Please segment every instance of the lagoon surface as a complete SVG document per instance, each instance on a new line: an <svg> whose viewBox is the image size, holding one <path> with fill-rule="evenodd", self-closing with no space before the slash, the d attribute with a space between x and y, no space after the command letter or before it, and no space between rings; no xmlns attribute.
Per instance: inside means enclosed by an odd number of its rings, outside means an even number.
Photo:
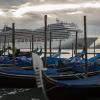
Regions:
<svg viewBox="0 0 100 100"><path fill-rule="evenodd" d="M0 100L45 100L44 96L41 89L33 88L35 89L31 88L24 88L26 89L20 88L4 88L0 89Z"/></svg>
<svg viewBox="0 0 100 100"><path fill-rule="evenodd" d="M44 95L41 89L33 88L3 88L1 89L0 90L0 100L48 100L46 99L45 99ZM95 98L97 99L86 99L89 100L100 100L100 98ZM64 100L69 100L69 98L65 99ZM62 100L63 100L63 98L62 96Z"/></svg>

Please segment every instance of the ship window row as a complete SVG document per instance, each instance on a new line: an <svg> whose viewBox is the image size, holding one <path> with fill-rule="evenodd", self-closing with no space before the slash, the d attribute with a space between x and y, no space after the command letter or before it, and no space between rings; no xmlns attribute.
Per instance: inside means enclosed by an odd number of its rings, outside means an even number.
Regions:
<svg viewBox="0 0 100 100"><path fill-rule="evenodd" d="M30 39L16 39L15 42L32 42L32 40ZM36 39L34 39L33 42L44 42L44 39L40 38ZM59 41L60 40L65 41L65 39L51 39L51 41ZM11 38L10 40L9 38L9 42L12 42ZM49 38L48 41L50 41Z"/></svg>

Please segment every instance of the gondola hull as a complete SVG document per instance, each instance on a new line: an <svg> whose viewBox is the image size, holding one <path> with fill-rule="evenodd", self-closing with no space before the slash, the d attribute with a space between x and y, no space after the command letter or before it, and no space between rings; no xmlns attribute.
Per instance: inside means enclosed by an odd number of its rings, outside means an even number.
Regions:
<svg viewBox="0 0 100 100"><path fill-rule="evenodd" d="M19 75L21 74L17 75L13 74L9 74L1 72L0 73L0 88L35 88L36 86L36 82L35 75Z"/></svg>
<svg viewBox="0 0 100 100"><path fill-rule="evenodd" d="M34 87L35 89L36 85L35 77L27 76L19 76L21 75L17 76L13 75L15 76L11 75L1 74L0 72L0 88L33 88Z"/></svg>
<svg viewBox="0 0 100 100"><path fill-rule="evenodd" d="M43 78L44 88L47 96L49 100L68 100L66 99L71 100L75 99L79 100L77 99L81 100L84 99L88 99L100 97L100 84L96 85L87 86L83 85L85 86L78 86L74 85L76 86L73 85L73 86L69 84L69 85L58 84L57 81L53 80L54 79L49 78L43 74Z"/></svg>

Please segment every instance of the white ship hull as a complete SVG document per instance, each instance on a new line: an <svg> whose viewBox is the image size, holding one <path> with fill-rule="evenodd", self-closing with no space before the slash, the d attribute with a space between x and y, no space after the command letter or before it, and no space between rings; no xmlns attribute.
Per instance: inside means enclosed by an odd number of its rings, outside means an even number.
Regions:
<svg viewBox="0 0 100 100"><path fill-rule="evenodd" d="M76 39L74 38L70 38L68 39L62 40L61 43L61 48L64 49L72 49L72 44L73 42L75 48ZM30 47L30 42L16 42L15 48L16 46L16 48L25 49L29 49L32 47L32 43ZM82 49L84 45L84 38L78 38L77 44L78 43L77 47L78 49ZM87 44L88 47L94 43L94 41L98 38L94 37L88 37L87 42L88 46ZM52 42L52 46L51 44L52 49L58 49L59 47L59 40L55 40L53 41ZM44 48L44 42L34 42L34 48L38 48L36 47L40 48ZM50 48L50 44L51 43L47 42L47 48ZM12 46L11 42L10 44L9 42L9 46ZM7 48L7 43L6 46Z"/></svg>

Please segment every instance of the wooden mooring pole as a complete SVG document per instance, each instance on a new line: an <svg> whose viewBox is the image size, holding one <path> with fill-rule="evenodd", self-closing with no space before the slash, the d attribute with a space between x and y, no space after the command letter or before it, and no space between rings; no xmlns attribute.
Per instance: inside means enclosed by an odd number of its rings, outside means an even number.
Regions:
<svg viewBox="0 0 100 100"><path fill-rule="evenodd" d="M4 55L5 57L6 47L6 34L4 37Z"/></svg>
<svg viewBox="0 0 100 100"><path fill-rule="evenodd" d="M50 40L49 38L50 42L50 58L52 54L51 44L52 46L51 41L52 43L51 32L50 30Z"/></svg>
<svg viewBox="0 0 100 100"><path fill-rule="evenodd" d="M87 35L86 22L86 16L84 16L84 40L85 52L85 69L86 77L88 72L87 59Z"/></svg>
<svg viewBox="0 0 100 100"><path fill-rule="evenodd" d="M77 41L78 31L76 31L76 39L75 50L75 55L77 55Z"/></svg>
<svg viewBox="0 0 100 100"><path fill-rule="evenodd" d="M95 39L94 41L94 58L95 56Z"/></svg>
<svg viewBox="0 0 100 100"><path fill-rule="evenodd" d="M45 15L44 18L44 26L45 24L44 31L44 66L46 69L47 63L47 15Z"/></svg>
<svg viewBox="0 0 100 100"><path fill-rule="evenodd" d="M73 42L72 44L72 58L73 56L73 49L74 51Z"/></svg>
<svg viewBox="0 0 100 100"><path fill-rule="evenodd" d="M33 53L34 45L34 35L32 35L32 51Z"/></svg>
<svg viewBox="0 0 100 100"><path fill-rule="evenodd" d="M15 23L12 23L12 46L13 58L13 63L15 66Z"/></svg>
<svg viewBox="0 0 100 100"><path fill-rule="evenodd" d="M59 42L59 59L61 56L61 39Z"/></svg>
<svg viewBox="0 0 100 100"><path fill-rule="evenodd" d="M31 38L30 41L30 53L32 49L31 44Z"/></svg>

